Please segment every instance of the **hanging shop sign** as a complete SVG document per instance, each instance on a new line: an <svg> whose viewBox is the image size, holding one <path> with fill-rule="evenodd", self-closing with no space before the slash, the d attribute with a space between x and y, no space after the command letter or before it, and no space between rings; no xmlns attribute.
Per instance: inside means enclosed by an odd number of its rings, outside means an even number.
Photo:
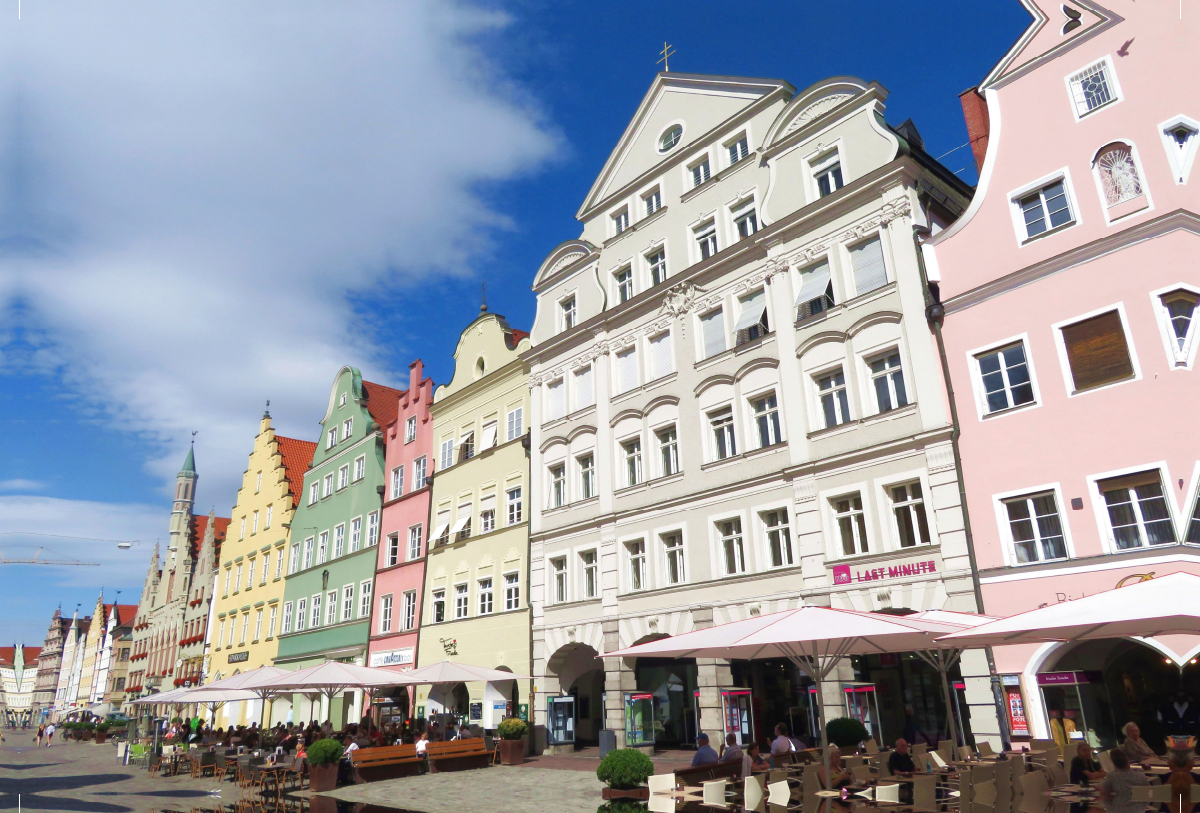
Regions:
<svg viewBox="0 0 1200 813"><path fill-rule="evenodd" d="M248 661L249 655L249 651L243 651L239 652L233 653L228 656L228 664L236 663Z"/></svg>
<svg viewBox="0 0 1200 813"><path fill-rule="evenodd" d="M380 652L371 652L369 660L369 665L375 668L393 666L412 665L414 649L409 647L400 649Z"/></svg>

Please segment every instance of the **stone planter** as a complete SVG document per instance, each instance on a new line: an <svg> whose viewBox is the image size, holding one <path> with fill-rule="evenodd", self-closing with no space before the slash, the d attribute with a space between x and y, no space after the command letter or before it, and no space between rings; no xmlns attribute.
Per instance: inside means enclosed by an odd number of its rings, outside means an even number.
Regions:
<svg viewBox="0 0 1200 813"><path fill-rule="evenodd" d="M500 760L502 765L519 765L523 763L526 753L526 748L524 739L516 740L498 740L496 746L500 752Z"/></svg>
<svg viewBox="0 0 1200 813"><path fill-rule="evenodd" d="M96 731L94 737L94 742L97 744L103 744L107 741L107 736L106 732Z"/></svg>
<svg viewBox="0 0 1200 813"><path fill-rule="evenodd" d="M642 801L649 801L649 787L640 787L628 790L621 790L607 787L602 789L602 799L606 801L617 799L628 799Z"/></svg>
<svg viewBox="0 0 1200 813"><path fill-rule="evenodd" d="M309 787L311 791L316 793L336 790L338 773L338 762L328 764L308 764L309 780Z"/></svg>

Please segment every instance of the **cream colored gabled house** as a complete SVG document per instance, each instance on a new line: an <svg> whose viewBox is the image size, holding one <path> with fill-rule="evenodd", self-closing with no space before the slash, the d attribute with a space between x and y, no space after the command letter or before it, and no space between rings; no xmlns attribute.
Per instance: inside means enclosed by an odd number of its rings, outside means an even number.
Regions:
<svg viewBox="0 0 1200 813"><path fill-rule="evenodd" d="M876 83L836 76L800 91L780 80L660 73L576 214L584 231L552 251L536 274L537 315L526 360L531 368L531 573L536 721L546 724L551 748L596 740L605 727L616 732L617 745L692 744L698 731L763 741L781 721L806 740L814 736L812 682L787 661L599 660L595 656L644 641L807 604L873 611L978 610L951 441L952 429L939 360L925 317L927 290L913 240L914 225L938 230L963 212L972 190L926 154L911 121L892 128L884 119L887 91ZM948 723L936 672L909 653L848 660L822 689L831 713L859 716L886 742L911 725L936 740ZM998 730L983 656L963 659L971 726L977 738Z"/></svg>
<svg viewBox="0 0 1200 813"><path fill-rule="evenodd" d="M456 349L453 380L435 389L431 413L436 468L432 483L430 531L417 658L419 667L450 660L524 675L530 675L530 621L528 599L529 530L527 508L529 461L527 445L528 369L519 355L530 348L526 332L511 329L501 315L484 312L463 331ZM417 714L453 713L484 729L495 729L502 718L528 712L530 686L528 679L490 683L469 683L438 689L417 686Z"/></svg>

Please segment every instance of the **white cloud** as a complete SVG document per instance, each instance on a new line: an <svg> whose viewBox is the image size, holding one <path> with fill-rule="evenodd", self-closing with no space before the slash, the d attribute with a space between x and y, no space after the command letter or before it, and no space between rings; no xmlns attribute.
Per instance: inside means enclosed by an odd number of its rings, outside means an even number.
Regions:
<svg viewBox="0 0 1200 813"><path fill-rule="evenodd" d="M459 2L149 2L69 0L27 5L20 25L0 26L0 325L0 360L10 374L33 371L57 376L103 419L145 437L154 450L150 469L170 482L183 456L183 440L197 428L202 507L228 511L264 398L270 398L282 431L311 437L337 367L356 361L369 376L385 373L388 362L364 331L346 296L439 274L459 274L488 247L488 233L506 222L480 195L480 183L511 178L537 167L558 150L558 139L476 42L508 25L506 17Z"/></svg>
<svg viewBox="0 0 1200 813"><path fill-rule="evenodd" d="M0 480L0 491L39 491L45 488L46 484L40 481L18 478Z"/></svg>

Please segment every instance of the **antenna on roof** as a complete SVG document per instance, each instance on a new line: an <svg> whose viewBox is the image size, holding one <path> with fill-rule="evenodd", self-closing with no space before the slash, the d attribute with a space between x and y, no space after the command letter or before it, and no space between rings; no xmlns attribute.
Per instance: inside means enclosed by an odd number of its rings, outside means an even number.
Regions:
<svg viewBox="0 0 1200 813"><path fill-rule="evenodd" d="M486 281L481 283L481 298L480 313L487 313L486 290Z"/></svg>
<svg viewBox="0 0 1200 813"><path fill-rule="evenodd" d="M669 67L668 58L675 53L675 48L664 41L664 47L660 53L663 57L656 62L664 64L664 72L669 72Z"/></svg>

